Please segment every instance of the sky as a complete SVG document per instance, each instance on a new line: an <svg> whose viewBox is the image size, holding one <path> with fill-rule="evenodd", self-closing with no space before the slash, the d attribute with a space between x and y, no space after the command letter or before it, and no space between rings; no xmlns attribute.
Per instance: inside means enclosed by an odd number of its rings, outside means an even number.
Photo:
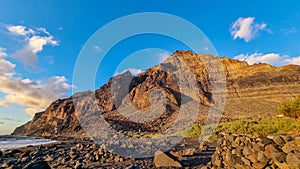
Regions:
<svg viewBox="0 0 300 169"><path fill-rule="evenodd" d="M44 110L53 100L70 96L76 87L72 82L73 74L77 59L86 43L95 32L116 19L132 14L144 12L156 12L170 14L186 20L194 25L204 33L216 50L219 56L227 57L246 61L250 64L259 63L267 63L277 66L289 64L300 64L300 4L299 0L279 1L234 1L168 0L136 0L126 1L122 0L92 1L64 0L40 1L2 0L0 8L0 134L10 134L15 127L19 126L32 119L35 113ZM98 68L95 80L95 86L92 90L98 88L112 76L128 70L133 74L137 74L145 70L149 67L158 64L167 58L173 51L183 49L191 49L184 44L172 38L153 34L143 34L125 39L113 47L104 58ZM102 47L95 45L94 50L99 53L104 52ZM152 27L160 27L159 23ZM101 39L103 43L108 39ZM118 28L122 31L122 25Z"/></svg>

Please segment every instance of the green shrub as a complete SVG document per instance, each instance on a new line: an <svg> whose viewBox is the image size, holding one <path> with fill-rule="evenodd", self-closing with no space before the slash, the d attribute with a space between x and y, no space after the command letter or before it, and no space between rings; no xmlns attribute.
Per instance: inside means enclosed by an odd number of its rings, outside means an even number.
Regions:
<svg viewBox="0 0 300 169"><path fill-rule="evenodd" d="M288 117L282 118L269 118L265 117L267 118L260 118L250 119L231 121L233 122L220 123L215 129L212 134L213 134L212 137L216 136L218 133L222 132L226 132L240 134L252 134L256 133L266 135L278 135L294 133L299 133L300 131L300 121L299 119L289 118ZM195 124L192 128L188 133L184 132L182 132L186 134L182 136L189 138L198 138L200 135L202 131L202 125L200 124ZM210 128L210 125L204 127ZM182 133L178 134L182 135Z"/></svg>
<svg viewBox="0 0 300 169"><path fill-rule="evenodd" d="M253 134L255 133L267 135L278 135L292 133L296 133L300 131L300 123L299 119L287 118L255 118L257 119L245 120L239 120L226 123L220 123L216 129L215 132L216 134L220 132L229 132L239 134Z"/></svg>
<svg viewBox="0 0 300 169"><path fill-rule="evenodd" d="M284 115L285 116L295 118L300 118L300 96L295 99L289 102L286 102L282 104L279 110L279 113Z"/></svg>

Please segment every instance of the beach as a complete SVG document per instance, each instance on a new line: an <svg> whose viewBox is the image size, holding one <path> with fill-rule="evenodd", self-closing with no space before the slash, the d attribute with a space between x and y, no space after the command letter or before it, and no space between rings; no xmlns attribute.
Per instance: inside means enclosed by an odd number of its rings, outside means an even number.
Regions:
<svg viewBox="0 0 300 169"><path fill-rule="evenodd" d="M70 138L64 140L55 142L48 144L36 146L30 146L19 148L5 150L1 152L0 164L0 168L26 168L30 165L42 166L46 164L53 168L100 168L155 168L155 161L154 157L144 158L136 158L132 156L124 157L107 150L100 145L96 144L89 140L69 139ZM203 151L199 147L198 140L193 140L187 139L179 144L170 151L173 155L177 155L181 162L182 167L199 168L209 162L214 151L214 147ZM162 156L160 159L165 160Z"/></svg>
<svg viewBox="0 0 300 169"><path fill-rule="evenodd" d="M9 149L13 149L30 146L34 146L47 144L51 144L57 142L54 140L49 139L45 139L38 137L33 137L27 136L29 137L19 136L3 135L1 136L0 137L0 149L1 151Z"/></svg>

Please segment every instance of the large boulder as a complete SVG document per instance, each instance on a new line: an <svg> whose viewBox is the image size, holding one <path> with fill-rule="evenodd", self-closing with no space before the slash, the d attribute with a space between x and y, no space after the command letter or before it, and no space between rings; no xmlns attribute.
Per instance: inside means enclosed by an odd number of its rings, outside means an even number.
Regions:
<svg viewBox="0 0 300 169"><path fill-rule="evenodd" d="M168 155L165 153L159 150L155 153L154 160L155 167L177 167L182 168L182 164L176 159L169 154Z"/></svg>

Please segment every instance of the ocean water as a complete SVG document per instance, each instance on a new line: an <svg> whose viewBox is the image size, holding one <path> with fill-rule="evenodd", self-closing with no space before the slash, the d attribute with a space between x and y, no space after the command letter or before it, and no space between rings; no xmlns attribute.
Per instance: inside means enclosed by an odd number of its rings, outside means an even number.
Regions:
<svg viewBox="0 0 300 169"><path fill-rule="evenodd" d="M24 147L31 145L33 146L52 143L58 142L54 140L40 138L36 137L26 136L28 137L18 136L4 135L0 135L0 150L4 150L17 148Z"/></svg>

